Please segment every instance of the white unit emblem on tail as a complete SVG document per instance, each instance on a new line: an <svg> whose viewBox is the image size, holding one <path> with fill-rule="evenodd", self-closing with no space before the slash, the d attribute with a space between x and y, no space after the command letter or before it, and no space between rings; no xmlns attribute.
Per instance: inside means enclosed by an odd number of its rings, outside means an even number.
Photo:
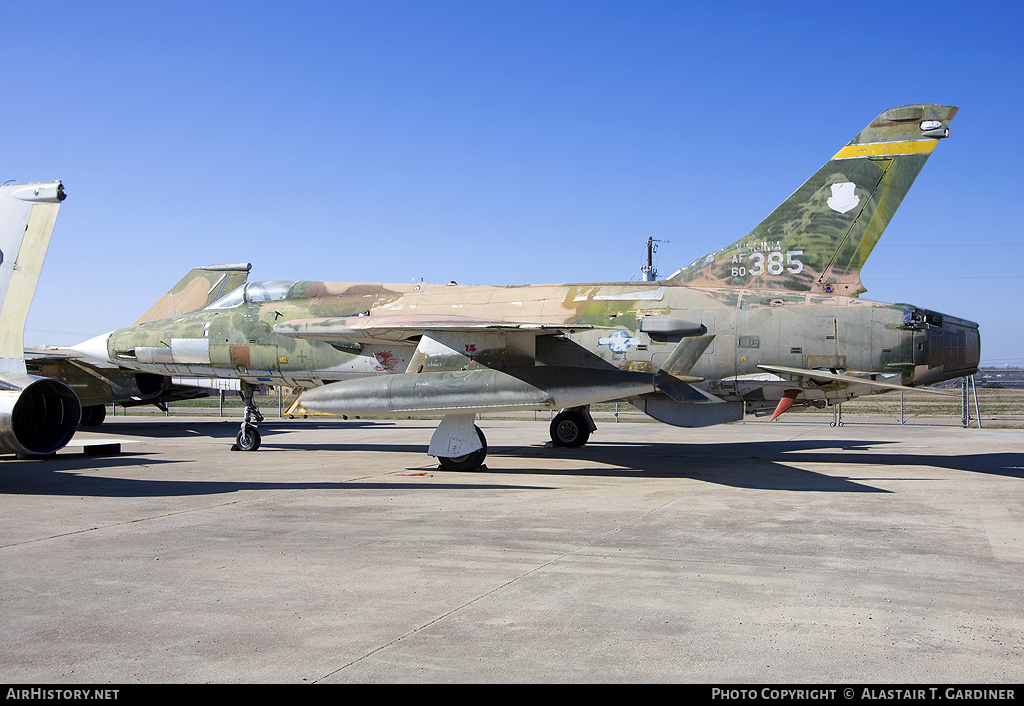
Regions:
<svg viewBox="0 0 1024 706"><path fill-rule="evenodd" d="M853 182L845 182L830 185L832 194L827 201L827 205L833 210L841 214L845 214L860 204L860 199L855 192L856 186Z"/></svg>

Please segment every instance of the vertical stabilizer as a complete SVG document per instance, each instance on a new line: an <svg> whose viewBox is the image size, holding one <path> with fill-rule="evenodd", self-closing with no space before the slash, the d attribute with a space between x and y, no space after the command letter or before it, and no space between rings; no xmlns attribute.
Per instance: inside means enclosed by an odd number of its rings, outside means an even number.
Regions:
<svg viewBox="0 0 1024 706"><path fill-rule="evenodd" d="M136 325L200 310L245 283L252 265L250 263L213 265L193 269L135 322Z"/></svg>
<svg viewBox="0 0 1024 706"><path fill-rule="evenodd" d="M19 184L6 184L0 187L0 372L24 373L24 327L53 229L59 207L65 196L61 181Z"/></svg>
<svg viewBox="0 0 1024 706"><path fill-rule="evenodd" d="M957 111L956 107L928 104L896 107L882 113L742 240L702 258L674 274L670 279L692 286L723 287L799 291L855 296L865 291L860 279L860 270L939 140L949 135L948 125Z"/></svg>

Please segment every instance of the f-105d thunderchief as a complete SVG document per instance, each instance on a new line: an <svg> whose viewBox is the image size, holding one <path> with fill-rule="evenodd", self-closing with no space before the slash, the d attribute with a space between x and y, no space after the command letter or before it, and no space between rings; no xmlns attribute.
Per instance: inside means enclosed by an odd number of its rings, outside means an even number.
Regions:
<svg viewBox="0 0 1024 706"><path fill-rule="evenodd" d="M475 414L519 410L560 410L549 429L555 445L581 446L595 429L589 405L624 399L652 417L672 425L698 427L738 420L746 413L780 414L797 405L836 405L856 396L930 384L976 372L981 344L977 324L911 305L862 301L861 268L936 145L947 135L957 107L912 104L883 112L748 235L657 282L489 286L309 282L251 282L197 313L114 331L78 346L123 367L156 374L239 378L248 410L237 439L240 449L257 449L259 414L252 402L253 385L280 382L308 388L300 400L308 410L358 415L437 415L443 417L427 449L448 470L473 470L484 462L487 441L474 423Z"/></svg>

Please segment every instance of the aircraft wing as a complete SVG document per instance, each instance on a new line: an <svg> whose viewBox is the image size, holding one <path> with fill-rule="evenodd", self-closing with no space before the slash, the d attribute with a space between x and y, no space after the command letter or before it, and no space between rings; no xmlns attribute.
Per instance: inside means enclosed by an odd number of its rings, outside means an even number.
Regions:
<svg viewBox="0 0 1024 706"><path fill-rule="evenodd" d="M485 332L524 332L538 335L594 329L591 325L541 324L478 319L457 316L441 317L385 317L357 316L353 317L328 317L290 320L276 324L274 328L275 333L294 338L332 342L377 342L417 344L420 337L431 332L459 333L470 334Z"/></svg>

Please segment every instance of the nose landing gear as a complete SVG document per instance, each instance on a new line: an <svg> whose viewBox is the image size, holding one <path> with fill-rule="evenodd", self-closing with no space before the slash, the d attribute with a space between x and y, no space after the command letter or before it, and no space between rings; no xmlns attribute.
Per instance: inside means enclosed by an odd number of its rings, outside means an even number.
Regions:
<svg viewBox="0 0 1024 706"><path fill-rule="evenodd" d="M236 437L236 441L231 450L256 451L260 447L261 437L256 425L264 419L254 401L255 385L242 381L241 385L240 394L245 404L242 425Z"/></svg>

